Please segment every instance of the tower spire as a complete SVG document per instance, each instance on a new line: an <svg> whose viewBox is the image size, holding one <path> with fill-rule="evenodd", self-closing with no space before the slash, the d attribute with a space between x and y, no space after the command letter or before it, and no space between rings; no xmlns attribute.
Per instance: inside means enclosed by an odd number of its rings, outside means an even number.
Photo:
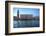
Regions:
<svg viewBox="0 0 46 36"><path fill-rule="evenodd" d="M19 20L19 10L17 10L17 17Z"/></svg>

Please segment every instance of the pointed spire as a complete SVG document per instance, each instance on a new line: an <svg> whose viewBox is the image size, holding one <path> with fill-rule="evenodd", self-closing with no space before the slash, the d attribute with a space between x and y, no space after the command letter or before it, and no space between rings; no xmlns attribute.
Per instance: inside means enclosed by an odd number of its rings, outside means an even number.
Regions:
<svg viewBox="0 0 46 36"><path fill-rule="evenodd" d="M19 10L17 10L18 15L19 14Z"/></svg>

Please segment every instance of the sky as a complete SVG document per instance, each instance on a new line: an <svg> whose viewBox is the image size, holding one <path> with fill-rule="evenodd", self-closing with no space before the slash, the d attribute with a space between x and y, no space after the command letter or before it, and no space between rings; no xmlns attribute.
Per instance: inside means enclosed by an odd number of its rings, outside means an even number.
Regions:
<svg viewBox="0 0 46 36"><path fill-rule="evenodd" d="M32 14L34 16L39 16L39 11L41 11L37 8L13 8L13 16L17 16L17 12L19 9L19 15L22 14Z"/></svg>

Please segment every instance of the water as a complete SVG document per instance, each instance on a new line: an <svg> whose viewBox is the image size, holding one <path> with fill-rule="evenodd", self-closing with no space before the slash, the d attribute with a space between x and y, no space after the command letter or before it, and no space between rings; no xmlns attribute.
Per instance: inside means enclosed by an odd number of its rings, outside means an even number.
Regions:
<svg viewBox="0 0 46 36"><path fill-rule="evenodd" d="M17 22L17 20L13 22L14 29L15 28L20 28L31 27L39 27L39 20L18 20Z"/></svg>

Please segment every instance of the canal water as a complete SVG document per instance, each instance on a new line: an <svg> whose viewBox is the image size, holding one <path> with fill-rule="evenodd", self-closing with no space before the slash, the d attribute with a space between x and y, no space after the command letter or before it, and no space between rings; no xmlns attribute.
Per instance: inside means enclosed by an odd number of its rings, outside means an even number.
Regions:
<svg viewBox="0 0 46 36"><path fill-rule="evenodd" d="M39 27L39 20L17 20L15 21L14 19L13 26L15 28L21 28L32 27Z"/></svg>

